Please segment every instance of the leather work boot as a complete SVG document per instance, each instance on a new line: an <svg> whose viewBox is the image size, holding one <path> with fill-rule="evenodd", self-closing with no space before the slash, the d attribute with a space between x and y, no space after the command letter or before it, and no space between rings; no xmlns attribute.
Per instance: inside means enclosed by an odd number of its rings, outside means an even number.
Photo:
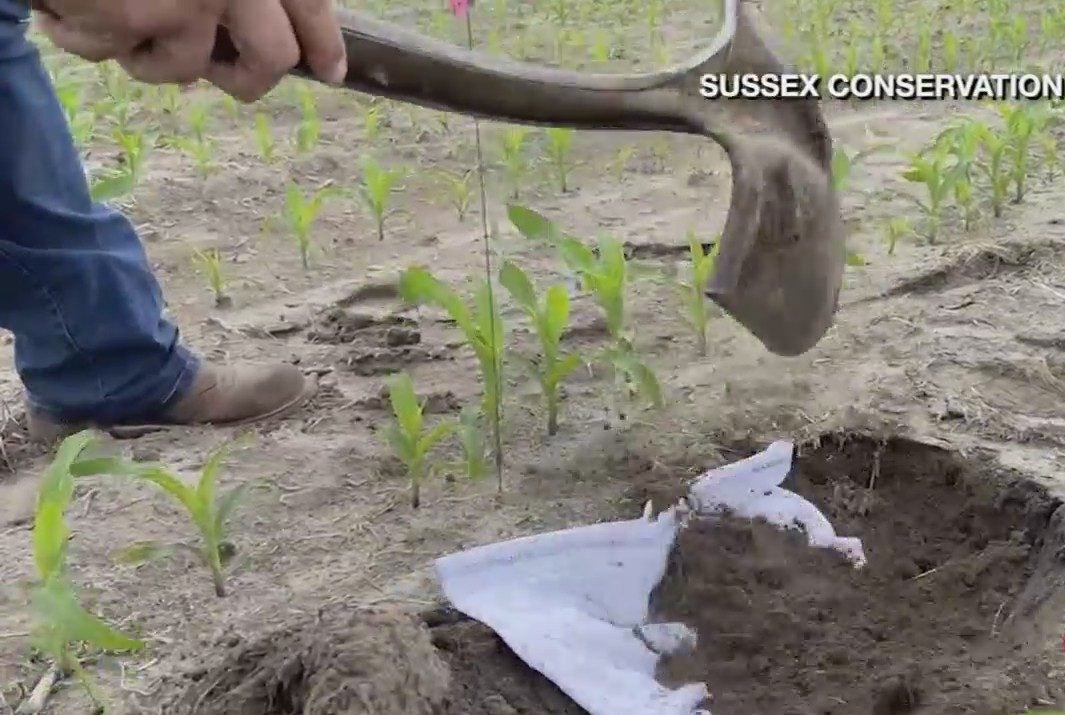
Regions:
<svg viewBox="0 0 1065 715"><path fill-rule="evenodd" d="M317 377L305 375L298 367L289 364L271 365L246 365L222 366L203 363L195 380L187 394L150 424L131 424L109 425L59 423L28 410L27 425L30 440L40 443L51 443L90 427L131 434L152 431L168 426L210 424L225 426L238 426L288 414L302 406L317 391Z"/></svg>

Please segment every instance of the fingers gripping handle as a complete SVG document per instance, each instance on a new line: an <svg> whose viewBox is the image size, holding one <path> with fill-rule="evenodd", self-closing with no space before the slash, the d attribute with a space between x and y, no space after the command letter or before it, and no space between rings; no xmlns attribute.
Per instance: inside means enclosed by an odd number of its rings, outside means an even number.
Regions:
<svg viewBox="0 0 1065 715"><path fill-rule="evenodd" d="M215 44L211 56L211 61L223 64L235 64L239 57L239 52L227 28L219 24L217 30ZM298 76L312 77L312 73L306 62L301 58L300 63L288 73Z"/></svg>

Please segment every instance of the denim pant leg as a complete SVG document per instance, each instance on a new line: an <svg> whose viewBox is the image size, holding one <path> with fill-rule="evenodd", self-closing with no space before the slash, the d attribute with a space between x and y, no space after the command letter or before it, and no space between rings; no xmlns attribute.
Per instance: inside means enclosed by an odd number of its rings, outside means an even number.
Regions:
<svg viewBox="0 0 1065 715"><path fill-rule="evenodd" d="M163 316L164 301L134 226L120 213L91 200L82 165L64 114L36 48L26 37L25 11L18 0L0 0L0 326L14 334L15 364L33 407L56 420L114 422L151 418L187 391L195 376L199 361L181 345L177 328Z"/></svg>

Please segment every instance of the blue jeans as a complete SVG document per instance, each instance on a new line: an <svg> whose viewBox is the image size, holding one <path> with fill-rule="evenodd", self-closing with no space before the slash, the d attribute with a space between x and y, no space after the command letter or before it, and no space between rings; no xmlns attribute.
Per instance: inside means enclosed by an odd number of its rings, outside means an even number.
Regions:
<svg viewBox="0 0 1065 715"><path fill-rule="evenodd" d="M26 9L16 0L0 0L0 326L13 334L16 367L33 409L55 420L115 423L153 418L189 389L199 365L197 359L181 345L177 328L163 316L164 301L135 228L121 213L92 201L80 158L63 112L36 48L27 38Z"/></svg>

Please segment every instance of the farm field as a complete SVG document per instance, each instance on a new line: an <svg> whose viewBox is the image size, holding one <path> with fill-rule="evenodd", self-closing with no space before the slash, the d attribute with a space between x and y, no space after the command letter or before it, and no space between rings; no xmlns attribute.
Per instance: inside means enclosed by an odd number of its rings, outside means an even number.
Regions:
<svg viewBox="0 0 1065 715"><path fill-rule="evenodd" d="M136 222L186 341L209 359L293 362L320 376L320 392L301 413L249 429L179 429L107 442L133 461L159 463L192 481L223 445L219 490L244 489L225 534L225 597L217 597L210 570L188 549L162 549L178 541L197 548L199 535L178 503L154 484L109 476L80 477L69 508L68 572L85 607L146 647L129 655L74 648L100 697L114 713L444 713L482 715L583 712L540 676L524 669L486 629L441 609L431 561L456 550L528 534L637 515L650 498L658 511L670 505L690 478L784 438L796 441L799 457L788 485L821 507L843 535L863 538L871 564L860 574L780 533L737 523L685 533L654 609L698 628L699 650L662 668L663 682L707 681L714 715L965 713L1017 715L1035 707L1065 707L1065 569L1061 567L1065 375L1065 102L826 102L850 253L836 324L814 350L796 358L779 358L711 305L691 302L691 244L713 244L729 206L730 168L722 150L705 138L650 133L546 131L466 118L290 79L259 105L239 106L210 89L143 88L109 65L89 66L41 45L95 186ZM1035 2L784 0L749 5L782 57L812 72L1057 72L1065 59L1065 8ZM473 43L496 54L585 71L645 71L679 62L706 46L721 23L712 3L483 0L472 8ZM50 667L34 646L32 504L40 476L54 456L27 443L20 391L5 335L0 500L0 715L15 710ZM488 228L494 284L505 353L500 400L501 489L491 420L471 421L493 381L454 317L440 304L412 306L404 295L442 283L470 304L485 274L477 137L484 171ZM538 215L590 246L605 233L625 247L624 319L601 308L611 295L580 290L559 250L522 235ZM557 429L551 431L542 387L528 370L542 339L516 298L520 276L569 299L569 319L558 346L573 368L557 387ZM428 455L414 508L408 467L387 437L404 384L424 401L425 430L452 423ZM442 2L396 6L376 1L357 9L465 46L467 29ZM44 713L88 713L93 703L75 679L66 679L49 696ZM623 332L632 342L628 361L609 362ZM374 706L352 694L362 681L373 681ZM630 367L633 390L615 382Z"/></svg>

